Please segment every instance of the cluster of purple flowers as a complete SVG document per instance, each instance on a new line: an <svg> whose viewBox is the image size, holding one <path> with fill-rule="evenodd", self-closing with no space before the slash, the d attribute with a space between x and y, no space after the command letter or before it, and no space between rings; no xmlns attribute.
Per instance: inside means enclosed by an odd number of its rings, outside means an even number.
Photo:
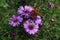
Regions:
<svg viewBox="0 0 60 40"><path fill-rule="evenodd" d="M21 6L19 7L17 12L19 16L13 15L9 20L9 25L13 26L14 27L18 26L20 23L24 21L25 18L26 20L23 24L23 29L24 27L25 31L31 35L33 35L38 32L39 27L43 25L41 18L39 15L35 15L37 16L33 19L31 19L31 17L30 13L33 9L34 11L34 8L30 6ZM33 14L32 16L34 16Z"/></svg>

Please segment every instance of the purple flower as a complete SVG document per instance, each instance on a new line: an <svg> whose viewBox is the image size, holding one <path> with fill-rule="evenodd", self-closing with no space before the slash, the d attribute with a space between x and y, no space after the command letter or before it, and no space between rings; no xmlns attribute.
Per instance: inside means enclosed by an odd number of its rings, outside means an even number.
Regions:
<svg viewBox="0 0 60 40"><path fill-rule="evenodd" d="M10 19L9 22L10 25L14 27L19 25L20 23L21 21L22 23L23 18L22 17L13 15Z"/></svg>
<svg viewBox="0 0 60 40"><path fill-rule="evenodd" d="M11 32L12 36L16 36L16 32L12 32L12 34Z"/></svg>
<svg viewBox="0 0 60 40"><path fill-rule="evenodd" d="M51 1L50 3L49 1L48 6L53 8L54 6L54 5Z"/></svg>
<svg viewBox="0 0 60 40"><path fill-rule="evenodd" d="M30 20L28 20L24 23L24 27L25 31L31 35L33 35L38 32L38 28L39 28L38 24L35 24L34 21L33 21L29 19Z"/></svg>
<svg viewBox="0 0 60 40"><path fill-rule="evenodd" d="M27 0L22 0L20 1L24 4L26 1Z"/></svg>
<svg viewBox="0 0 60 40"><path fill-rule="evenodd" d="M18 14L21 14L19 15L26 17L24 18L28 18L30 16L30 12L34 9L30 6L20 6L18 9Z"/></svg>
<svg viewBox="0 0 60 40"><path fill-rule="evenodd" d="M53 24L51 25L55 24L55 22L54 18L51 18L50 20L50 24Z"/></svg>
<svg viewBox="0 0 60 40"><path fill-rule="evenodd" d="M43 24L40 16L37 15L35 22L37 24L40 26L44 25Z"/></svg>
<svg viewBox="0 0 60 40"><path fill-rule="evenodd" d="M15 40L16 32L11 32L12 39Z"/></svg>

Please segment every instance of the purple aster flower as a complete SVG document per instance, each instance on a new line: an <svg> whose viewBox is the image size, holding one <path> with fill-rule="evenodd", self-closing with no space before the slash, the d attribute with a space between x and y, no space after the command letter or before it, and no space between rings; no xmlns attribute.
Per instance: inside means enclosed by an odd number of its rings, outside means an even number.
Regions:
<svg viewBox="0 0 60 40"><path fill-rule="evenodd" d="M44 25L43 24L40 16L38 14L35 21L36 25L37 24L40 26Z"/></svg>
<svg viewBox="0 0 60 40"><path fill-rule="evenodd" d="M21 21L22 23L23 18L22 17L13 15L10 19L9 22L10 25L14 27L19 25L20 23Z"/></svg>
<svg viewBox="0 0 60 40"><path fill-rule="evenodd" d="M34 21L30 20L28 20L24 23L24 27L25 31L31 35L33 35L38 32L38 28L39 28L38 24L35 24Z"/></svg>
<svg viewBox="0 0 60 40"><path fill-rule="evenodd" d="M20 6L18 9L18 14L21 14L19 15L26 17L24 18L28 18L30 16L30 12L34 9L30 6Z"/></svg>
<svg viewBox="0 0 60 40"><path fill-rule="evenodd" d="M48 6L53 8L54 6L54 5L51 1L50 3L49 1Z"/></svg>

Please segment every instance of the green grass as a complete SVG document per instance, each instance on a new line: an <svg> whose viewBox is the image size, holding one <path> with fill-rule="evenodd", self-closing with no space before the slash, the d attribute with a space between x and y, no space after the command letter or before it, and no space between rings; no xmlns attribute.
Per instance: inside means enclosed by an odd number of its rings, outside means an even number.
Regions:
<svg viewBox="0 0 60 40"><path fill-rule="evenodd" d="M11 1L7 0L0 0L0 40L13 40L13 38L11 34L11 32L16 32L15 40L60 40L60 1L59 0L34 0L36 1L33 0L29 1L31 0L26 0L26 3L23 4L28 5L29 5L33 7L38 6L40 7L39 13L43 15L42 18L44 24L42 28L39 29L39 31L36 35L32 36L26 33L22 27L22 25L21 25L18 27L14 28L9 25L8 26L8 21L10 17L14 14L17 15L17 11L18 7L22 5L21 1L19 0L9 0ZM55 6L56 4L57 8L54 6L54 8L52 8L48 7L48 2L49 2L52 1L54 4ZM54 25L51 25L49 22L51 18L54 18L55 22ZM35 36L37 35L37 37ZM21 27L20 28L20 26L21 26Z"/></svg>

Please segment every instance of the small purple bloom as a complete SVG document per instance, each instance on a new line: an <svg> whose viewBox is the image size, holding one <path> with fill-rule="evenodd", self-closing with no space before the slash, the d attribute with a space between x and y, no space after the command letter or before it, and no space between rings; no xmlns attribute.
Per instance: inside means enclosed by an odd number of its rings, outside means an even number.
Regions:
<svg viewBox="0 0 60 40"><path fill-rule="evenodd" d="M13 37L14 36L16 35L16 32L13 32L11 33Z"/></svg>
<svg viewBox="0 0 60 40"><path fill-rule="evenodd" d="M40 16L37 15L35 22L37 24L40 26L44 25L43 24Z"/></svg>
<svg viewBox="0 0 60 40"><path fill-rule="evenodd" d="M14 27L19 25L20 23L21 21L22 23L23 18L22 17L13 15L10 19L9 22L10 25Z"/></svg>
<svg viewBox="0 0 60 40"><path fill-rule="evenodd" d="M25 31L31 35L33 35L38 32L39 27L38 24L35 24L34 21L33 21L29 19L30 20L28 20L24 23L24 27Z"/></svg>
<svg viewBox="0 0 60 40"><path fill-rule="evenodd" d="M54 6L54 5L51 1L50 3L49 1L48 6L53 8Z"/></svg>
<svg viewBox="0 0 60 40"><path fill-rule="evenodd" d="M34 9L30 6L20 6L18 9L18 14L21 14L19 15L26 17L24 18L28 18L30 16L30 12Z"/></svg>
<svg viewBox="0 0 60 40"><path fill-rule="evenodd" d="M12 39L15 40L16 32L11 32Z"/></svg>
<svg viewBox="0 0 60 40"><path fill-rule="evenodd" d="M24 4L26 1L27 0L22 0L20 1Z"/></svg>
<svg viewBox="0 0 60 40"><path fill-rule="evenodd" d="M50 24L55 24L55 22L54 18L51 18L50 20Z"/></svg>

